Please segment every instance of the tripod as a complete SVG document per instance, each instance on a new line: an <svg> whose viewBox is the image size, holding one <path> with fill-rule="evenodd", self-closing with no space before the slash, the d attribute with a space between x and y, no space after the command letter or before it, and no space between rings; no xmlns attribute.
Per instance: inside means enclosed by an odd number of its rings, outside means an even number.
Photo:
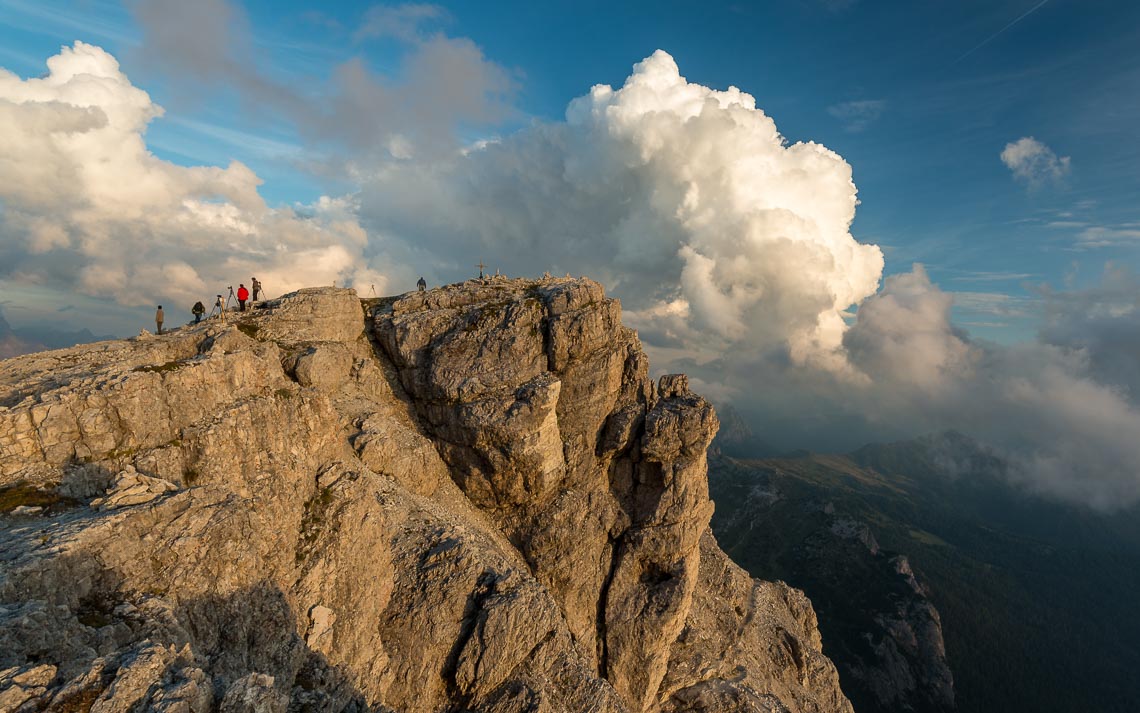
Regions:
<svg viewBox="0 0 1140 713"><path fill-rule="evenodd" d="M228 309L229 298L228 297L223 301L222 295L218 295L209 316L211 318L218 316L224 321L225 317L225 313ZM230 297L234 294L231 286L230 291Z"/></svg>

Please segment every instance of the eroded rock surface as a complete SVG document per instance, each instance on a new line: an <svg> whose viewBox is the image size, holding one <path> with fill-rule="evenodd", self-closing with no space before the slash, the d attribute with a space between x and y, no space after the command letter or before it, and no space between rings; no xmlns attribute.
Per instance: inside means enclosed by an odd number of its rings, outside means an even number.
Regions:
<svg viewBox="0 0 1140 713"><path fill-rule="evenodd" d="M834 668L822 654L812 606L796 589L751 580L719 551L710 533L705 453L718 425L713 409L677 374L652 382L636 333L621 326L620 306L590 280L489 280L363 303L351 290L309 289L266 303L261 309L155 335L0 361L0 707L5 710L320 711L848 711Z"/></svg>

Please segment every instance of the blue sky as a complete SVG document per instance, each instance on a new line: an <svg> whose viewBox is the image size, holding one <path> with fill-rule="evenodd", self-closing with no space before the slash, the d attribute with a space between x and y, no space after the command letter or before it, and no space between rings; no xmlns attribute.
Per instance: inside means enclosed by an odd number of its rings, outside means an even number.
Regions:
<svg viewBox="0 0 1140 713"><path fill-rule="evenodd" d="M1140 4L1102 0L895 2L790 0L770 3L441 3L446 10L425 26L451 36L471 38L515 82L510 114L495 122L460 128L466 140L505 134L533 120L560 119L568 101L597 83L621 84L631 64L660 47L673 55L689 81L720 89L733 84L752 94L789 140L815 140L837 151L852 165L861 202L852 231L857 239L884 247L887 275L921 261L944 290L973 293L958 300L956 316L979 336L1003 341L1022 338L1034 329L1031 284L1095 280L1106 262L1136 264L1138 238L1125 236L1098 247L1085 247L1078 236L1090 227L1125 231L1135 221L1140 179ZM303 203L351 189L351 182L305 168L323 150L298 134L295 127L251 110L232 87L198 85L189 92L176 67L156 67L142 48L143 34L130 7L110 0L0 0L0 65L23 77L41 75L45 59L77 39L99 45L117 57L127 75L167 111L149 126L148 145L157 155L183 165L246 163L263 179L262 195L275 204ZM244 2L233 7L253 39L254 61L266 75L284 83L317 84L327 81L334 66L357 56L379 74L397 71L402 54L398 43L353 39L373 3ZM1006 144L1030 135L1072 163L1062 179L1031 187L1015 180L998 156Z"/></svg>

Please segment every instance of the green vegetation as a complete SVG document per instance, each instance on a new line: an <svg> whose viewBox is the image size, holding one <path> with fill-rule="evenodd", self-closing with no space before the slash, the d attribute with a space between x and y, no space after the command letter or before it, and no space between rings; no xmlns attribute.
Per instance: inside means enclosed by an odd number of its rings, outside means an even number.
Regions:
<svg viewBox="0 0 1140 713"><path fill-rule="evenodd" d="M259 332L259 327L255 324L242 322L242 323L237 324L237 329L246 336L256 339Z"/></svg>
<svg viewBox="0 0 1140 713"><path fill-rule="evenodd" d="M21 481L14 484L0 488L0 512L8 513L18 507L25 506L50 508L54 506L71 504L71 501L50 490L42 490L27 482Z"/></svg>
<svg viewBox="0 0 1140 713"><path fill-rule="evenodd" d="M334 498L331 488L321 488L305 504L300 530L300 536L295 553L295 561L299 566L307 559L318 539L327 526L334 525L329 520L329 510Z"/></svg>
<svg viewBox="0 0 1140 713"><path fill-rule="evenodd" d="M710 464L710 488L718 506L712 528L727 551L756 577L781 578L804 589L819 608L826 652L838 636L830 616L848 617L851 603L829 604L819 582L846 557L840 550L813 562L802 558L805 503L830 503L836 512L869 523L882 548L906 553L940 613L960 711L1132 713L1140 696L1140 612L1135 605L1140 586L1140 512L1134 510L1110 515L1042 500L1006 485L1001 463L979 451L958 462L953 475L943 471L928 442L866 448L842 460L812 457L759 461L714 460ZM757 502L746 499L756 488L775 486L783 499L748 518L748 509L757 510Z"/></svg>

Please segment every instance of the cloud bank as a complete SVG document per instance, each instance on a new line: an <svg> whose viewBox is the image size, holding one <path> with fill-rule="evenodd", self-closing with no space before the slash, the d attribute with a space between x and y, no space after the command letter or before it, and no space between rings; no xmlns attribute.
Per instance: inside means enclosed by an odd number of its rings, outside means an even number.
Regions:
<svg viewBox="0 0 1140 713"><path fill-rule="evenodd" d="M109 296L124 304L190 304L256 274L272 292L339 280L383 284L383 276L370 269L364 255L367 238L348 201L325 198L301 211L268 207L257 191L261 181L246 165L183 167L157 158L145 147L145 128L164 111L123 74L116 59L98 47L79 42L49 59L47 75L25 80L0 68L0 277L75 289L88 295Z"/></svg>

